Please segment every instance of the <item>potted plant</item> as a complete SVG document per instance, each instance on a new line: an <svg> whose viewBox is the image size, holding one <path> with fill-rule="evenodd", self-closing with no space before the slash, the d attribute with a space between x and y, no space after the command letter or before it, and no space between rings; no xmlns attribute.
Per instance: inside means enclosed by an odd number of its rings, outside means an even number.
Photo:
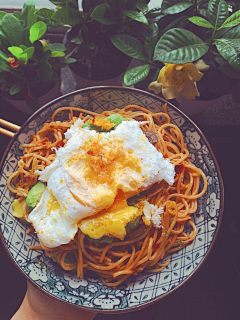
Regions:
<svg viewBox="0 0 240 320"><path fill-rule="evenodd" d="M49 16L51 11L51 21L59 23L70 27L66 34L66 45L68 52L78 61L70 66L73 72L83 78L84 85L90 84L93 81L101 81L105 84L121 84L118 79L117 83L113 79L124 72L130 63L131 59L130 57L113 46L109 38L112 35L122 33L136 35L142 32L144 24L149 24L144 14L148 8L147 4L150 0L82 0L82 6L83 10L80 13L77 1L57 0L49 0L53 3L58 5L57 10L47 11L41 13L43 18ZM75 78L81 81L79 77Z"/></svg>
<svg viewBox="0 0 240 320"><path fill-rule="evenodd" d="M50 43L46 40L44 40L47 29L50 25L42 21L42 17L38 16L33 2L28 2L23 5L22 13L18 12L11 14L1 11L0 14L0 92L6 99L11 99L11 103L17 106L21 106L29 113L38 109L41 104L48 102L60 95L59 77L60 69L68 64L77 61L72 58L65 58L65 46L59 43Z"/></svg>
<svg viewBox="0 0 240 320"><path fill-rule="evenodd" d="M211 101L230 93L239 101L240 97L240 5L238 1L211 0L187 1L163 0L161 8L153 9L145 14L150 20L143 43L132 37L125 35L115 35L111 37L112 42L118 49L132 57L138 58L143 64L126 72L124 80L126 86L139 85L146 89L152 90L157 94L161 94L167 99L176 98L179 103L184 101L185 105L190 99L192 108L194 98L197 103L202 100ZM159 27L164 25L164 30Z"/></svg>

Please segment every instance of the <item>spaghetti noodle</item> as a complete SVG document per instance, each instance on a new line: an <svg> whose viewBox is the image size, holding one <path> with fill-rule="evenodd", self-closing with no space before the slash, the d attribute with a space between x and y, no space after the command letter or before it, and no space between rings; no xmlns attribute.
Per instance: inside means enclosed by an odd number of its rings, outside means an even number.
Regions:
<svg viewBox="0 0 240 320"><path fill-rule="evenodd" d="M18 170L9 177L7 184L16 197L26 197L30 188L36 184L38 177L36 170L42 170L55 160L55 149L64 146L67 141L63 135L78 118L74 116L74 112L79 111L79 116L85 123L94 116L102 119L114 113L121 114L125 119L145 120L141 125L143 132L152 131L157 135L158 139L155 145L156 149L162 153L164 158L168 158L175 167L176 174L174 184L170 186L164 181L154 184L145 194L145 198L152 204L164 209L161 215L162 228L156 228L151 224L147 227L141 219L138 227L127 234L123 241L116 239L111 243L97 243L92 241L79 230L73 240L67 244L52 248L48 248L43 245L29 247L33 249L44 249L47 255L59 263L66 270L77 270L77 276L82 277L87 270L93 271L99 275L102 281L106 286L117 287L131 275L136 275L140 272L153 273L162 271L169 264L170 260L159 262L171 253L182 249L196 237L197 230L190 216L197 210L197 199L203 195L207 188L207 180L203 172L192 164L189 160L189 152L184 141L183 136L179 128L170 122L170 117L167 112L167 105L164 106L164 112L155 113L135 105L129 105L124 108L110 111L105 111L100 114L73 107L65 107L57 109L52 116L52 122L46 124L31 138L29 143L24 145L24 152L18 164ZM64 110L69 110L69 120L64 122L55 121L56 114ZM188 234L183 230L187 224L191 227L192 231ZM27 220L28 213L24 204L23 209L23 217ZM201 177L203 181L203 189L199 192ZM68 261L69 254L74 257L73 261ZM160 120L160 115L165 121Z"/></svg>

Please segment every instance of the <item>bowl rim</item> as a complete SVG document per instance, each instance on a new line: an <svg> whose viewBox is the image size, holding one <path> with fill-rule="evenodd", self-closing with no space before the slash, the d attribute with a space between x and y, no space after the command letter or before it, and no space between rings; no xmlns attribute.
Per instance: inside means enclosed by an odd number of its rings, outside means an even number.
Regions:
<svg viewBox="0 0 240 320"><path fill-rule="evenodd" d="M129 91L133 93L137 93L144 94L161 102L167 103L173 109L180 113L182 117L189 121L192 126L193 126L203 139L213 158L219 180L220 196L220 208L217 226L214 235L205 255L196 268L194 268L190 274L180 283L174 288L158 297L156 297L147 302L144 302L139 305L126 307L122 309L111 309L113 310L106 309L102 310L102 309L87 307L70 303L69 301L65 301L59 297L54 295L36 284L22 269L16 262L12 255L11 255L0 227L0 238L3 244L3 246L10 259L15 266L25 278L28 281L41 292L56 301L61 302L76 308L85 310L85 311L109 314L125 313L132 312L142 309L151 305L162 299L179 288L193 277L202 267L210 253L216 240L220 227L224 209L224 188L223 181L219 166L213 151L208 141L203 133L193 121L185 114L170 102L156 95L143 90L118 86L93 86L91 87L83 88L61 96L49 102L40 108L29 117L8 143L0 162L0 177L3 170L3 165L11 148L11 147L22 131L32 120L37 115L39 115L50 106L68 97L94 90L116 90Z"/></svg>

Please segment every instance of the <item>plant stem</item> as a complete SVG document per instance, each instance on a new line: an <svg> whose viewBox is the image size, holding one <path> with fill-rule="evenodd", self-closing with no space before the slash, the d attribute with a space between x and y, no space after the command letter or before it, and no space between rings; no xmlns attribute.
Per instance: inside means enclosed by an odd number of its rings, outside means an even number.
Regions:
<svg viewBox="0 0 240 320"><path fill-rule="evenodd" d="M215 28L212 35L211 41L212 43L215 39L214 38L216 33L216 29Z"/></svg>
<svg viewBox="0 0 240 320"><path fill-rule="evenodd" d="M65 59L69 58L80 46L81 45L78 45L74 48L73 49L70 53L65 56Z"/></svg>

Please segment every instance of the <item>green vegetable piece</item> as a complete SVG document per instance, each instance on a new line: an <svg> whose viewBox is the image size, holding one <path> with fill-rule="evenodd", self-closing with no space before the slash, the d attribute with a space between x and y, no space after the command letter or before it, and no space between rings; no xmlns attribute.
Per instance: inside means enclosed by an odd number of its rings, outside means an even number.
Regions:
<svg viewBox="0 0 240 320"><path fill-rule="evenodd" d="M108 120L109 122L117 124L114 127L114 129L120 124L124 121L126 121L126 119L119 114L113 114L111 115L104 119L104 120Z"/></svg>
<svg viewBox="0 0 240 320"><path fill-rule="evenodd" d="M26 200L27 210L30 211L37 205L41 198L46 188L46 186L44 183L40 182L39 181L36 185L31 188L27 196Z"/></svg>
<svg viewBox="0 0 240 320"><path fill-rule="evenodd" d="M91 125L89 124L89 120L81 126L83 127L81 128L89 128L90 131L91 129Z"/></svg>
<svg viewBox="0 0 240 320"><path fill-rule="evenodd" d="M89 240L95 243L111 243L113 241L113 237L111 236L102 236L101 238L97 239L93 239L88 236L87 236Z"/></svg>
<svg viewBox="0 0 240 320"><path fill-rule="evenodd" d="M88 128L90 130L95 130L97 132L107 132L106 130L102 130L101 127L97 126L93 124L89 124L89 120L84 124L83 124L82 128Z"/></svg>
<svg viewBox="0 0 240 320"><path fill-rule="evenodd" d="M138 227L139 221L141 217L139 215L137 218L132 221L129 222L126 226L126 230L130 230L135 229Z"/></svg>

